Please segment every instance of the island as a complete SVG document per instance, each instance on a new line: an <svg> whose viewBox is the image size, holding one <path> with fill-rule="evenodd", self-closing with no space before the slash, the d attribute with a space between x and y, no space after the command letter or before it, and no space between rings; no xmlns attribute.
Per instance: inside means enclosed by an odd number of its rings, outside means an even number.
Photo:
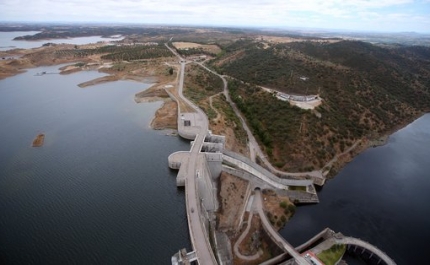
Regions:
<svg viewBox="0 0 430 265"><path fill-rule="evenodd" d="M32 147L39 147L43 146L45 137L45 134L41 133L42 134L38 134L35 138L32 143Z"/></svg>

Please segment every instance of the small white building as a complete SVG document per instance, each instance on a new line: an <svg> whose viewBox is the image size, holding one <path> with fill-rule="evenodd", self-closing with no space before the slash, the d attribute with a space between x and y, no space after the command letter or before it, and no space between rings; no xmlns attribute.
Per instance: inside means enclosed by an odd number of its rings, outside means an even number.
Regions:
<svg viewBox="0 0 430 265"><path fill-rule="evenodd" d="M303 81L306 81L310 78L303 76L302 76L299 78Z"/></svg>

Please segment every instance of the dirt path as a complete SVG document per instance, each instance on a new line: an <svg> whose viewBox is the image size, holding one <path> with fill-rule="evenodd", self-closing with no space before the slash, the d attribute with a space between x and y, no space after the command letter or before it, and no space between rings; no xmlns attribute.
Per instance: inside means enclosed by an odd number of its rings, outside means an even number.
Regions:
<svg viewBox="0 0 430 265"><path fill-rule="evenodd" d="M356 148L359 143L361 143L361 140L359 140L356 142L350 147L343 152L339 154L338 154L323 167L331 167L333 164L334 163L338 161L339 157L340 157L346 154Z"/></svg>
<svg viewBox="0 0 430 265"><path fill-rule="evenodd" d="M221 115L218 111L213 105L213 97L219 96L219 95L224 92L219 92L221 93L218 93L209 97L209 103L211 108L217 113L217 117L213 120L216 122L220 119Z"/></svg>

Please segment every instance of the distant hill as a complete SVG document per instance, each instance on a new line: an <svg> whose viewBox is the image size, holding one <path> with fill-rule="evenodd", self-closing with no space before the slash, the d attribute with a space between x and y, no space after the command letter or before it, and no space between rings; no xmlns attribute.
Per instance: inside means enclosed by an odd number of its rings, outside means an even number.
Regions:
<svg viewBox="0 0 430 265"><path fill-rule="evenodd" d="M286 170L300 170L323 167L331 159L360 140L359 150L366 148L369 141L389 133L413 120L423 113L430 111L430 47L410 46L379 46L357 41L342 41L333 43L317 42L297 42L277 44L258 42L250 39L240 41L224 48L226 52L211 62L211 66L220 72L245 82L231 81L230 88L234 99L244 114L274 165ZM267 87L288 93L303 94L319 94L325 102L314 111L304 111L277 99L265 91L254 87L256 85ZM355 154L345 154L350 157Z"/></svg>

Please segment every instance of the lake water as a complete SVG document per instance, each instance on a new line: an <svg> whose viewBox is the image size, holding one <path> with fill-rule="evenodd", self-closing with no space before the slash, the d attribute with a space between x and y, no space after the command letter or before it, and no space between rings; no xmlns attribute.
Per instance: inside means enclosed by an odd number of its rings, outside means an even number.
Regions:
<svg viewBox="0 0 430 265"><path fill-rule="evenodd" d="M32 69L25 73L0 81L0 264L170 264L170 257L182 247L190 248L183 190L176 189L176 172L168 169L167 156L176 150L189 150L189 143L177 137L165 136L166 132L152 130L148 127L152 116L161 103L136 104L133 100L135 93L146 89L148 85L136 82L120 81L98 85L82 89L76 85L103 75L96 72L81 72L69 75L49 74L35 77L36 72L58 72L58 66ZM30 147L33 139L40 131L46 134L44 146L39 148Z"/></svg>
<svg viewBox="0 0 430 265"><path fill-rule="evenodd" d="M96 43L100 41L117 41L123 38L103 38L100 36L80 37L65 39L60 39L38 40L33 41L17 40L13 40L15 37L29 35L33 35L40 32L36 31L31 31L29 32L0 32L0 51L10 50L11 49L18 48L27 49L40 47L44 44L49 42L50 43L61 44L63 43L80 45L85 44L92 43Z"/></svg>
<svg viewBox="0 0 430 265"><path fill-rule="evenodd" d="M384 251L399 264L429 264L428 249L430 236L430 114L426 114L411 124L392 135L385 146L370 149L359 155L350 163L332 180L328 181L319 194L320 203L316 205L303 206L298 208L296 214L280 233L293 245L301 244L326 227L350 236L360 238L375 245Z"/></svg>

